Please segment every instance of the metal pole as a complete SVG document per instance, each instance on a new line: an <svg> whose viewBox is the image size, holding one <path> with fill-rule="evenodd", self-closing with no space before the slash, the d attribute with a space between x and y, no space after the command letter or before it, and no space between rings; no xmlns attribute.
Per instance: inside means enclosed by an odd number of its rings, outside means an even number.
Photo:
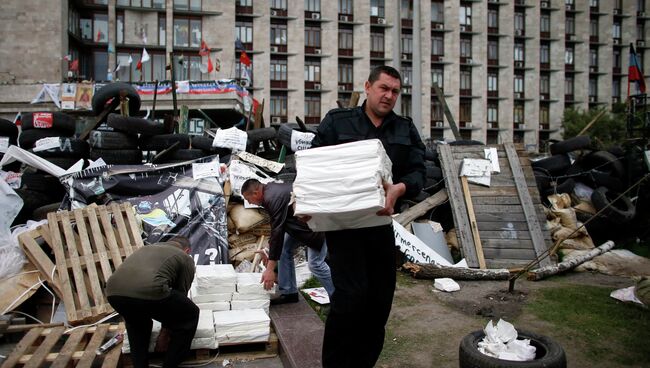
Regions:
<svg viewBox="0 0 650 368"><path fill-rule="evenodd" d="M395 4L395 12L396 16L394 21L393 34L393 48L392 53L393 65L396 70L401 71L401 2L402 1L398 0L394 2ZM396 100L395 106L393 109L396 114L401 115L401 93Z"/></svg>
<svg viewBox="0 0 650 368"><path fill-rule="evenodd" d="M413 55L412 60L413 82L411 94L411 117L421 137L422 135L422 86L421 47L420 4L420 0L413 0L414 9L413 18Z"/></svg>

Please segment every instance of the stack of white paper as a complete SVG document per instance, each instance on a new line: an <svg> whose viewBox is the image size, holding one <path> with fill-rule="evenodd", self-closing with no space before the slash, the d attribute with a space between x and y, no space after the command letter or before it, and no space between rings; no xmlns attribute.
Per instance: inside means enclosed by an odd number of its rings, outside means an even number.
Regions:
<svg viewBox="0 0 650 368"><path fill-rule="evenodd" d="M204 310L200 310L199 319L196 332L192 341L191 345L191 349L214 349L218 348L218 342L216 341L214 324L213 313L212 311Z"/></svg>
<svg viewBox="0 0 650 368"><path fill-rule="evenodd" d="M382 183L392 183L392 164L383 147L381 141L374 139L323 147L296 152L296 162L297 174L293 188L296 200L295 214L312 216L308 224L313 231L326 231L368 227L389 224L392 219L388 216L377 216L376 212L382 209L385 203L385 194Z"/></svg>
<svg viewBox="0 0 650 368"><path fill-rule="evenodd" d="M270 319L263 309L247 309L246 310L226 311L222 311L214 312L214 320L215 324L216 338L219 344L223 344L247 342L261 342L268 341L270 333Z"/></svg>
<svg viewBox="0 0 650 368"><path fill-rule="evenodd" d="M232 305L232 310L251 309L264 309L267 315L269 311L270 301L270 296L273 292L273 290L269 291L265 290L263 285L261 282L261 273L237 273L237 292L233 293L231 305Z"/></svg>
<svg viewBox="0 0 650 368"><path fill-rule="evenodd" d="M154 350L162 327L160 322L153 320L153 324L149 347L149 352L153 352ZM130 353L130 344L128 338L128 334L129 333L125 332L124 338L122 346L122 353L126 354Z"/></svg>
<svg viewBox="0 0 650 368"><path fill-rule="evenodd" d="M198 295L206 295L228 293L234 292L236 289L237 274L231 264L218 264L214 265L196 265L195 283L196 285L195 290Z"/></svg>

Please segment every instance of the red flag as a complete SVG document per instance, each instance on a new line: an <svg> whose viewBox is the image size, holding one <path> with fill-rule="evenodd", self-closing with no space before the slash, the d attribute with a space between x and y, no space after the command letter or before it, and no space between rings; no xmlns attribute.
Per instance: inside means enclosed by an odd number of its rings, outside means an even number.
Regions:
<svg viewBox="0 0 650 368"><path fill-rule="evenodd" d="M213 64L210 57L208 57L208 59L207 70L208 74L212 72L214 69Z"/></svg>
<svg viewBox="0 0 650 368"><path fill-rule="evenodd" d="M240 55L240 63L241 63L247 66L250 66L252 62L251 63L251 59L248 56L245 51L242 51Z"/></svg>
<svg viewBox="0 0 650 368"><path fill-rule="evenodd" d="M79 63L78 59L74 60L69 64L69 70L72 71L79 71Z"/></svg>
<svg viewBox="0 0 650 368"><path fill-rule="evenodd" d="M100 42L102 38L102 35L101 30L98 30L97 34L97 38L96 42Z"/></svg>
<svg viewBox="0 0 650 368"><path fill-rule="evenodd" d="M199 53L200 56L209 56L210 52L210 48L208 47L206 42L203 40L202 39L200 48Z"/></svg>

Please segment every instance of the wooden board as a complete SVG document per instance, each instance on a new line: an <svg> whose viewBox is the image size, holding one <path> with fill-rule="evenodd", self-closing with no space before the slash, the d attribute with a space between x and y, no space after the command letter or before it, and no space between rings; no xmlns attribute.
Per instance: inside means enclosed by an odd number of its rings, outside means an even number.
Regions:
<svg viewBox="0 0 650 368"><path fill-rule="evenodd" d="M114 204L106 206L91 206L71 211L52 212L48 214L48 225L20 235L19 242L28 257L37 268L44 279L50 283L58 297L62 299L65 305L67 318L70 324L75 325L95 322L114 311L105 298L104 289L105 283L122 261L136 249L144 246L137 221L130 203ZM50 252L54 252L54 262L51 256Z"/></svg>
<svg viewBox="0 0 650 368"><path fill-rule="evenodd" d="M102 355L97 355L96 350L103 344L118 333L124 333L125 329L123 324L101 324L97 326L79 328L66 333L64 326L52 327L35 327L29 330L2 364L1 368L20 367L37 367L46 366L54 368L59 367L63 368L71 366L80 367L91 367L114 368L119 365L121 354L121 342Z"/></svg>
<svg viewBox="0 0 650 368"><path fill-rule="evenodd" d="M530 163L526 153L521 149L517 150L511 142L502 145L484 146L460 146L438 145L439 155L451 206L460 247L470 267L479 267L474 240L480 237L487 268L505 268L521 267L546 251L552 244L549 233L543 226L546 221ZM484 148L497 148L500 172L491 175L490 187L469 183L467 197L463 192L459 176L461 163L464 158L484 158ZM479 236L473 235L466 200L471 200ZM539 266L551 264L551 260L547 256Z"/></svg>

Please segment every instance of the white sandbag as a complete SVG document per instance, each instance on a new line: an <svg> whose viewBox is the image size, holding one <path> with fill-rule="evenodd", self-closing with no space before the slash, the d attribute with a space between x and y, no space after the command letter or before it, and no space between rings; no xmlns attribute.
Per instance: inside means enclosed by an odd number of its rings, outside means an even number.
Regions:
<svg viewBox="0 0 650 368"><path fill-rule="evenodd" d="M215 330L218 343L253 342L268 341L270 333L270 319L263 309L248 309L244 310L214 312Z"/></svg>
<svg viewBox="0 0 650 368"><path fill-rule="evenodd" d="M197 307L199 307L199 309L211 311L226 311L230 310L230 302L226 301L224 302L220 302L200 303L196 303Z"/></svg>
<svg viewBox="0 0 650 368"><path fill-rule="evenodd" d="M257 226L269 222L268 217L264 215L263 210L258 209L254 208L244 208L244 205L240 204L235 204L230 210L229 215L234 223L236 227L238 233L245 233L251 230Z"/></svg>
<svg viewBox="0 0 650 368"><path fill-rule="evenodd" d="M204 295L226 293L234 292L236 288L236 272L231 264L218 264L214 265L196 265L195 284L196 295Z"/></svg>
<svg viewBox="0 0 650 368"><path fill-rule="evenodd" d="M270 297L271 291L264 290L264 286L261 282L261 273L256 273L246 272L244 273L237 273L237 294L251 294L261 296L257 299L261 299L266 298L263 296ZM234 295L232 299L235 299Z"/></svg>
<svg viewBox="0 0 650 368"><path fill-rule="evenodd" d="M215 333L214 325L213 312L209 310L200 309L199 319L196 331L194 337L195 339L200 338L207 338L214 337Z"/></svg>
<svg viewBox="0 0 650 368"><path fill-rule="evenodd" d="M215 336L211 336L211 337L200 338L196 338L192 339L191 343L190 350L205 349L217 349L219 346L218 341L217 341Z"/></svg>
<svg viewBox="0 0 650 368"><path fill-rule="evenodd" d="M232 292L219 293L211 294L200 294L197 290L196 284L193 284L190 290L191 297L190 298L193 302L198 303L224 302L232 300Z"/></svg>
<svg viewBox="0 0 650 368"><path fill-rule="evenodd" d="M434 287L439 290L449 292L457 291L460 290L460 285L452 279L450 278L438 278L434 279Z"/></svg>
<svg viewBox="0 0 650 368"><path fill-rule="evenodd" d="M263 328L261 329L250 330L244 331L236 331L220 333L218 331L215 337L216 337L217 342L222 344L231 343L240 343L263 342L267 342L270 337L270 330L267 328Z"/></svg>
<svg viewBox="0 0 650 368"><path fill-rule="evenodd" d="M268 315L270 304L270 299L262 300L258 299L256 300L233 300L231 303L231 310L237 310L258 309L263 309Z"/></svg>

